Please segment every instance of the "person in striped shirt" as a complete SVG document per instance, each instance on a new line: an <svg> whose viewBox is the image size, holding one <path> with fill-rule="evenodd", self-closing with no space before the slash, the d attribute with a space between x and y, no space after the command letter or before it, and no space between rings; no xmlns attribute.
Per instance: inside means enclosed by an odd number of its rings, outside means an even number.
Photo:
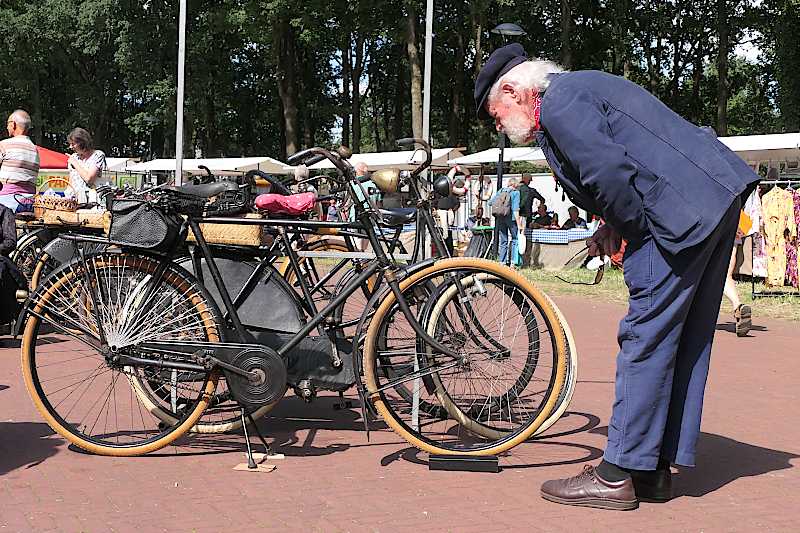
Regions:
<svg viewBox="0 0 800 533"><path fill-rule="evenodd" d="M32 123L30 115L25 110L16 110L9 117L7 121L7 130L10 138L0 141L0 183L2 187L0 194L0 204L4 205L16 213L20 205L18 200L22 197L30 197L36 192L36 183L40 166L39 154L35 145L28 136Z"/></svg>

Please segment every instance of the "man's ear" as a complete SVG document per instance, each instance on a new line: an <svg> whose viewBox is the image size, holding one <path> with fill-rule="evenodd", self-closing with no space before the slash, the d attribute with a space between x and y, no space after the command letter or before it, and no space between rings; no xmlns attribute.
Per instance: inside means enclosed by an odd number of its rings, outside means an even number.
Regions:
<svg viewBox="0 0 800 533"><path fill-rule="evenodd" d="M520 102L522 95L518 88L513 84L509 82L502 82L501 85L500 90L502 94L511 98L516 102Z"/></svg>

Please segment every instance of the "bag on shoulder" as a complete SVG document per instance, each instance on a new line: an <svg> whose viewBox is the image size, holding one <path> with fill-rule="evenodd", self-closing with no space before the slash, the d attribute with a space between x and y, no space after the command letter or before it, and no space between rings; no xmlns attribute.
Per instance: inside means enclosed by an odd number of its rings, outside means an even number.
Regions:
<svg viewBox="0 0 800 533"><path fill-rule="evenodd" d="M501 216L503 217L508 216L511 210L511 191L502 188L498 193L491 207L491 212L494 217Z"/></svg>

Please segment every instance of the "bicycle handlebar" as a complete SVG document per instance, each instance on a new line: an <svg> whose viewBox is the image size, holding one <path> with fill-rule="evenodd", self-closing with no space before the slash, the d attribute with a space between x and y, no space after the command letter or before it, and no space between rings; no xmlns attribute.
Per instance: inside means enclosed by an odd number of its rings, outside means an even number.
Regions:
<svg viewBox="0 0 800 533"><path fill-rule="evenodd" d="M275 193L287 196L291 195L291 191L281 182L273 176L258 170L249 170L245 175L245 179L249 179L253 178L257 176L269 182Z"/></svg>

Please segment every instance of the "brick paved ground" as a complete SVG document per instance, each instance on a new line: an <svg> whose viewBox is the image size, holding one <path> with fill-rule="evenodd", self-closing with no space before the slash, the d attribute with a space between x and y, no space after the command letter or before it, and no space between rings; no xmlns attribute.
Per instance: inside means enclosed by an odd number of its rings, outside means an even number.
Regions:
<svg viewBox="0 0 800 533"><path fill-rule="evenodd" d="M680 471L676 478L678 498L667 504L643 504L638 511L623 513L565 507L542 501L537 492L544 479L575 474L585 462L596 463L602 452L613 388L616 323L625 311L621 306L562 298L557 300L574 328L581 357L578 387L569 414L550 430L548 437L517 447L509 457L502 458L503 472L496 474L429 472L424 454L418 454L386 428L373 432L368 443L357 410L333 411L333 398L323 398L310 407L290 397L262 425L288 457L270 474L232 471L232 467L243 460L241 437L234 436L194 438L149 457L117 460L74 453L41 421L27 395L20 375L17 346L9 339L0 351L0 531L401 531L607 531L620 525L624 531L797 531L800 516L800 470L793 468L800 456L800 430L797 411L800 368L800 329L796 323L754 321L759 325L749 338L737 339L730 323L720 323L714 353L697 468Z"/></svg>

